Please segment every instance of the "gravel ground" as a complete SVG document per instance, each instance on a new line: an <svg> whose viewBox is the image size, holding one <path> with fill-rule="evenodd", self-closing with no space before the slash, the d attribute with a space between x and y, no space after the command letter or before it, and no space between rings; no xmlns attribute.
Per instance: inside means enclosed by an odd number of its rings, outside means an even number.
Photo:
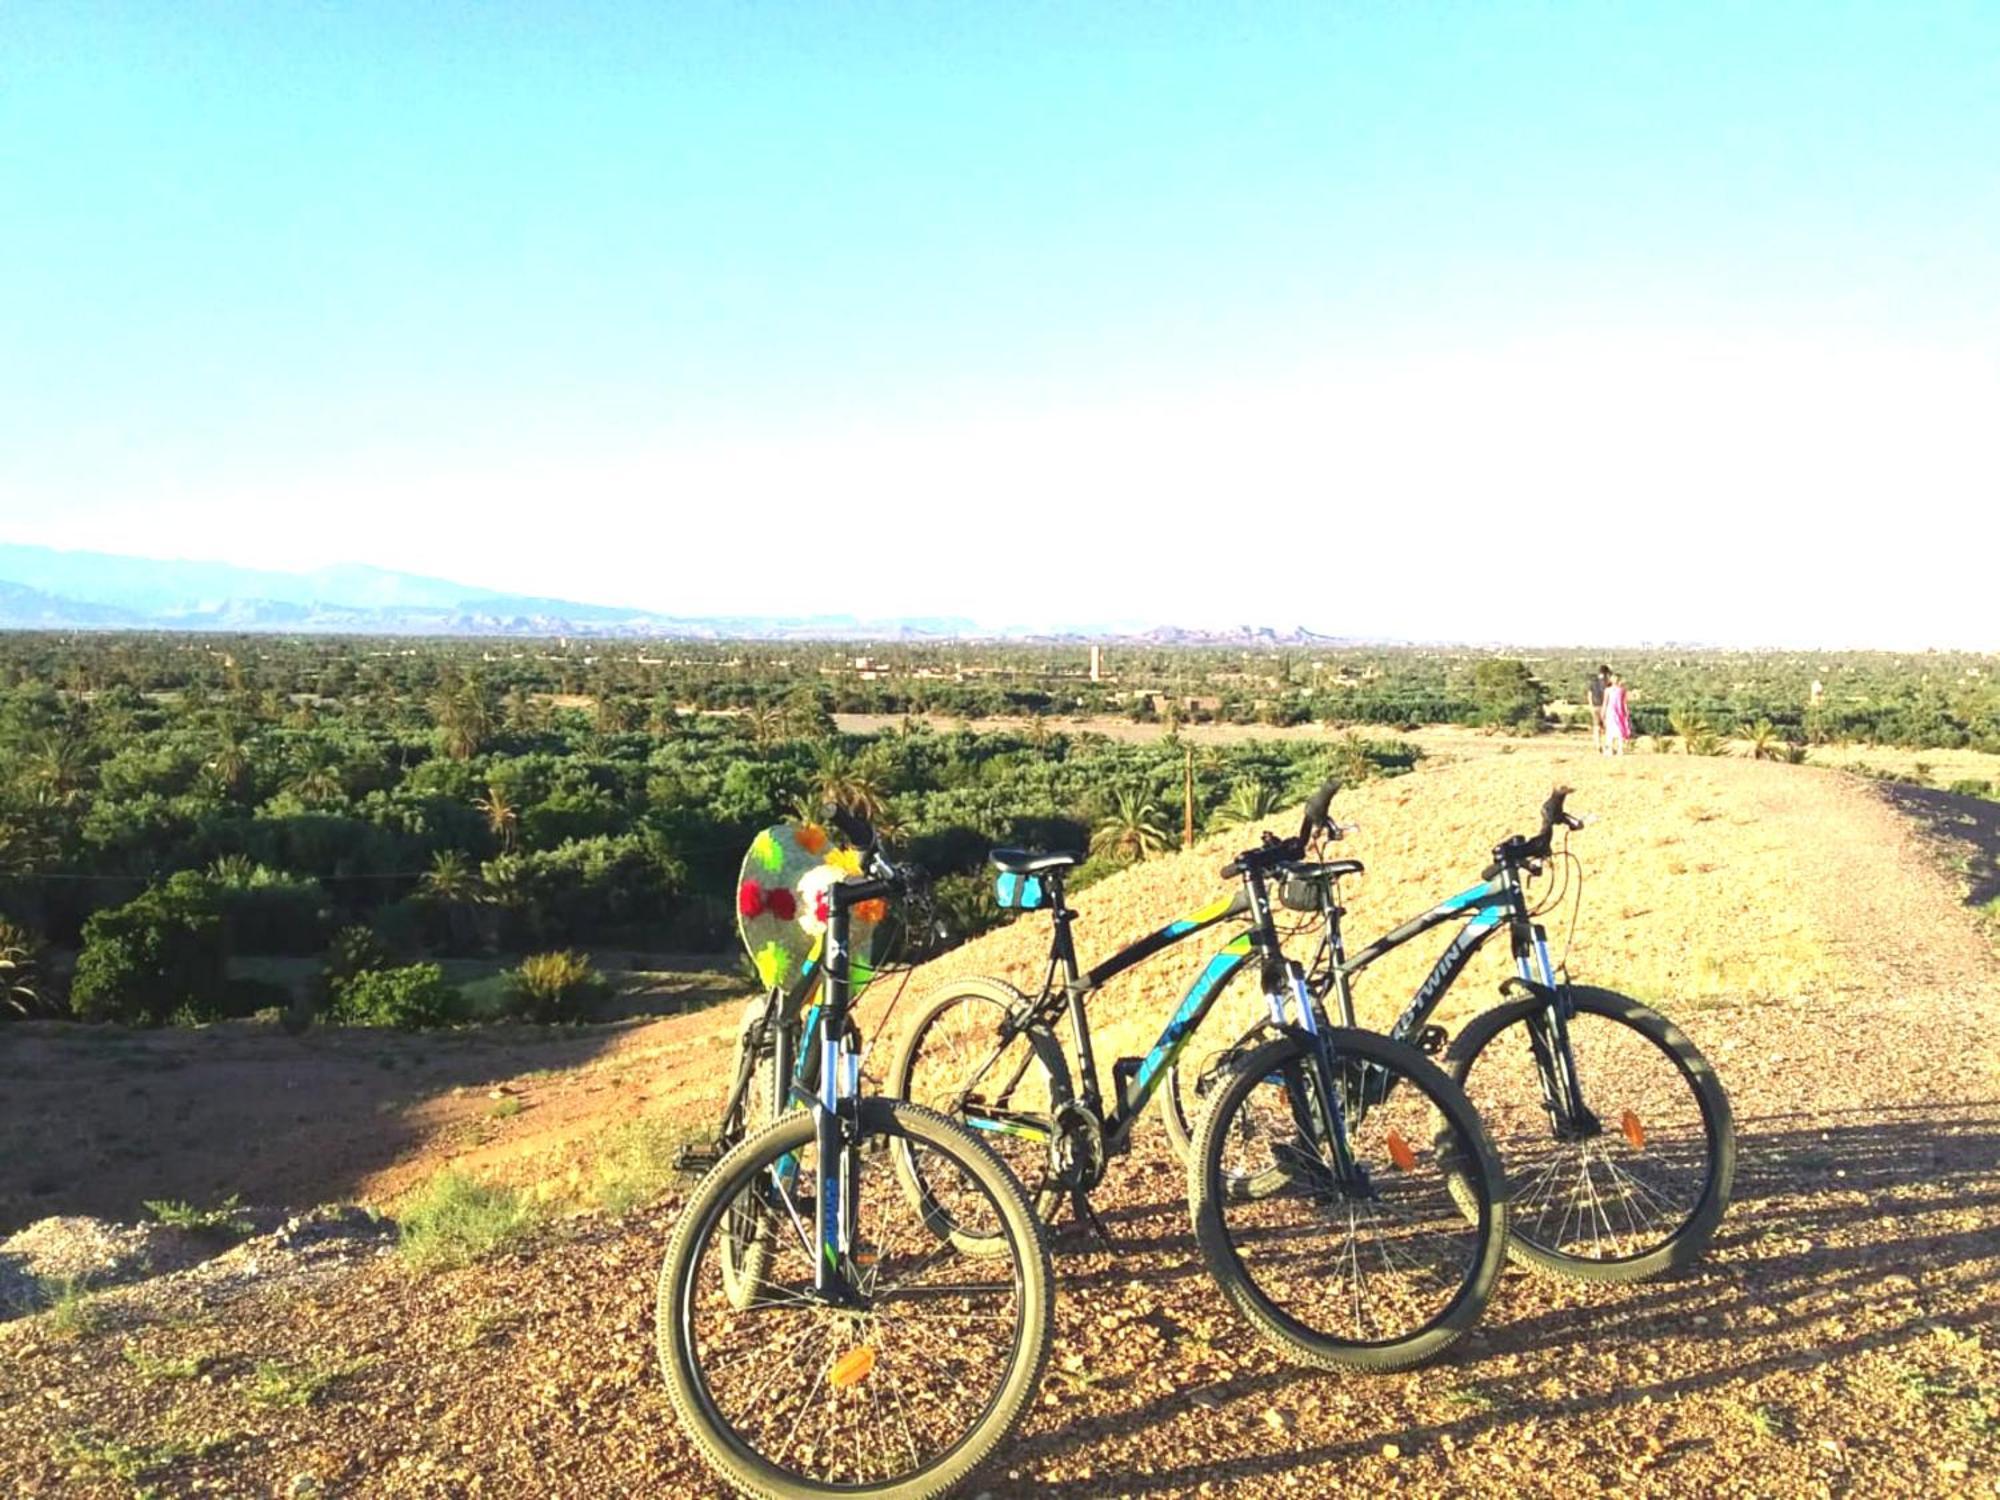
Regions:
<svg viewBox="0 0 2000 1500"><path fill-rule="evenodd" d="M1097 1195L1117 1252L1071 1231L1058 1240L1060 1339L1032 1419L975 1485L996 1497L1247 1494L1919 1496L2000 1492L2000 1077L1994 958L1952 881L1903 822L1859 782L1809 769L1643 757L1614 766L1529 750L1433 768L1344 798L1372 872L1351 901L1358 936L1472 881L1486 846L1524 823L1555 772L1578 783L1577 808L1606 816L1578 839L1592 872L1573 956L1581 977L1654 993L1708 1052L1733 1096L1741 1149L1735 1202L1705 1263L1683 1279L1634 1287L1582 1287L1508 1271L1483 1325L1431 1367L1388 1377L1335 1376L1286 1366L1248 1332L1209 1282L1187 1231L1182 1175L1150 1125ZM676 1428L652 1361L651 1280L677 1206L671 1201L620 1219L578 1218L476 1266L418 1280L358 1230L311 1275L221 1276L204 1268L106 1294L67 1326L43 1316L0 1326L0 1491L28 1495L707 1495L719 1492ZM1083 895L1085 959L1213 893L1214 849L1137 871ZM1105 996L1106 1033L1155 1031L1173 982ZM1042 934L1018 928L981 941L948 967L1023 970Z"/></svg>

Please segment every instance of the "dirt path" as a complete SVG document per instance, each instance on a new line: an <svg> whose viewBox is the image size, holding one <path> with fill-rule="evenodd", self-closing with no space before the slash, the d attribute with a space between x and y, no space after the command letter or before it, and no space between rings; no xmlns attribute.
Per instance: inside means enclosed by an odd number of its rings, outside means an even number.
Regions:
<svg viewBox="0 0 2000 1500"><path fill-rule="evenodd" d="M1120 1251L1071 1235L1059 1242L1061 1336L1034 1418L977 1485L997 1498L1247 1494L1913 1496L2000 1493L2000 992L1993 957L1958 888L1875 791L1834 773L1733 762L1602 763L1541 747L1472 758L1343 795L1370 871L1351 899L1360 933L1472 881L1485 847L1523 819L1555 773L1577 784L1590 876L1572 958L1586 977L1648 984L1710 1055L1731 1092L1740 1132L1737 1198L1708 1259L1685 1279L1629 1288L1581 1287L1509 1271L1484 1323L1438 1364L1396 1377L1338 1377L1285 1366L1248 1332L1210 1283L1188 1236L1182 1176L1151 1127L1097 1197ZM652 1361L651 1280L676 1204L615 1220L586 1217L473 1268L418 1280L385 1255L343 1273L205 1296L166 1285L107 1295L99 1328L67 1333L44 1318L0 1327L0 1490L28 1495L204 1494L692 1496L718 1493L673 1422ZM521 1084L562 1094L565 1129L643 1109L698 1109L714 1095L728 1017L713 1013L619 1033L571 1072ZM1086 893L1086 949L1100 952L1214 891L1213 850L1120 877ZM1103 997L1108 1032L1149 1034L1174 986L1163 979ZM983 939L939 968L1025 969L1042 934L1018 928ZM255 1400L261 1361L329 1373L309 1406ZM1390 1008L1401 993L1393 975L1363 999ZM144 1373L205 1358L191 1379ZM139 1483L108 1475L117 1453Z"/></svg>

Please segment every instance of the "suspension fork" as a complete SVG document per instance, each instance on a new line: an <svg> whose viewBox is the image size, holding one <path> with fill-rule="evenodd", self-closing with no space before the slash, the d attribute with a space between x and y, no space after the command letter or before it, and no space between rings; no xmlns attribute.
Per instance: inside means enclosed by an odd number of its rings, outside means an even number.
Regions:
<svg viewBox="0 0 2000 1500"><path fill-rule="evenodd" d="M1246 880L1257 945L1262 956L1264 986L1274 1022L1282 1030L1297 1030L1311 1039L1308 1069L1288 1064L1282 1075L1294 1121L1308 1141L1319 1141L1331 1155L1336 1180L1345 1188L1357 1187L1360 1177L1347 1134L1345 1108L1340 1094L1338 1072L1328 1032L1323 1028L1302 967L1283 955L1261 878L1253 874ZM1296 1029L1286 1025L1286 1011L1295 1003L1299 1013Z"/></svg>
<svg viewBox="0 0 2000 1500"><path fill-rule="evenodd" d="M1573 1009L1565 987L1558 984L1550 957L1545 930L1517 907L1521 896L1517 888L1513 943L1517 971L1522 979L1549 998L1542 1011L1527 1018L1532 1051L1543 1089L1545 1109L1559 1138L1592 1132L1597 1123L1585 1105L1568 1026Z"/></svg>

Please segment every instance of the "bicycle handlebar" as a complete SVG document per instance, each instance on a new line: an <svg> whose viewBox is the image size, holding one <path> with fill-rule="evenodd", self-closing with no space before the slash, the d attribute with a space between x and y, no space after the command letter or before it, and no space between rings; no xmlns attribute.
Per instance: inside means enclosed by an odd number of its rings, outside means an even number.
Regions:
<svg viewBox="0 0 2000 1500"><path fill-rule="evenodd" d="M1337 778L1328 778L1306 802L1299 834L1283 840L1267 832L1258 847L1241 852L1220 870L1223 880L1236 878L1251 870L1264 870L1302 858L1309 843L1317 833L1338 841L1344 833L1343 827L1329 818L1329 807L1341 784Z"/></svg>
<svg viewBox="0 0 2000 1500"><path fill-rule="evenodd" d="M1534 837L1511 836L1493 849L1494 859L1486 868L1483 878L1491 880L1505 867L1516 866L1548 858L1551 854L1552 834L1557 827L1573 830L1583 828L1585 820L1567 812L1565 803L1573 788L1558 785L1541 808L1541 828Z"/></svg>

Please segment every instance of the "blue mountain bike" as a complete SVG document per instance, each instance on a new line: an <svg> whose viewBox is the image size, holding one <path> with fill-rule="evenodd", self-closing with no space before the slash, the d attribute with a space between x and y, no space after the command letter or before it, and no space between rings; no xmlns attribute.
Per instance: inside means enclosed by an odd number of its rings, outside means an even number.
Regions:
<svg viewBox="0 0 2000 1500"><path fill-rule="evenodd" d="M1279 894L1285 907L1316 916L1320 937L1305 979L1314 996L1329 998L1342 1025L1356 1025L1352 981L1383 955L1438 927L1463 922L1387 1034L1443 1061L1479 1113L1509 1175L1509 1253L1535 1269L1585 1281L1630 1283L1684 1268L1706 1251L1730 1200L1735 1158L1733 1118L1727 1094L1710 1064L1678 1026L1645 1004L1611 990L1568 983L1554 965L1528 884L1553 861L1569 859L1566 833L1584 824L1566 810L1567 788L1557 788L1544 805L1538 833L1508 837L1494 848L1481 883L1427 910L1349 957L1342 938L1339 882L1364 868L1354 859L1297 864ZM1480 1013L1451 1040L1429 1021L1443 997L1485 942L1507 932L1517 974L1503 986L1503 1003ZM1209 1111L1212 1130L1226 1142L1233 1074L1251 1042L1240 1040L1220 1053L1194 1062L1174 1089L1199 1099L1218 1093ZM1220 1019L1224 1036L1261 1023L1260 1008L1241 1001ZM1322 820L1321 837L1339 838L1339 826ZM1545 909L1562 900L1559 888L1539 903ZM1562 849L1551 846L1558 828L1566 834Z"/></svg>

